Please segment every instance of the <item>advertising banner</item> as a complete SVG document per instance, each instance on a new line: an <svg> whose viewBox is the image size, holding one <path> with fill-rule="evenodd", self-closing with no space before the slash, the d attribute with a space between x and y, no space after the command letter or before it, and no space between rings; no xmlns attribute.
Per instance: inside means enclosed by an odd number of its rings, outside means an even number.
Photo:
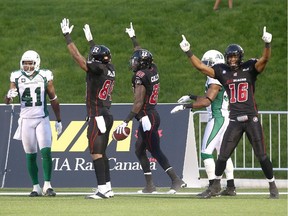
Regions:
<svg viewBox="0 0 288 216"><path fill-rule="evenodd" d="M54 124L55 116L49 105L50 119L53 138L52 150L53 164L52 183L53 187L96 187L97 185L92 161L89 152L87 139L86 135L87 125L85 120L86 116L86 107L82 104L61 104L61 111L63 130L62 134L58 138L55 129ZM0 132L0 180L2 180L2 187L32 187L26 166L25 155L21 141L14 140L13 136L16 130L19 116L20 107L17 105L13 106L0 106L1 129ZM128 138L122 141L117 142L113 140L111 134L107 151L107 156L109 159L111 174L112 187L141 187L145 185L144 177L142 169L135 154L135 149L134 144L136 140L139 121L134 120L128 124L132 131ZM189 118L189 111L178 112L176 116L169 113L176 104L160 104L156 107L160 114L161 122L159 129L160 143L162 150L167 157L171 165L179 176L183 178L183 171L186 142ZM169 187L171 184L171 180L153 157L147 152L149 159L155 185L159 187ZM114 123L111 132L119 125L131 110L132 104L112 104L111 111L114 117ZM43 182L41 156L40 151L38 151L38 163L40 186Z"/></svg>

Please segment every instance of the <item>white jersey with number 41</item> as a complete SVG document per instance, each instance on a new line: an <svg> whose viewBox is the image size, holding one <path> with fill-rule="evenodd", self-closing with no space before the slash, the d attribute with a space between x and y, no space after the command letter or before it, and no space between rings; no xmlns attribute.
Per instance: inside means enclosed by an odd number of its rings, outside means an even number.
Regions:
<svg viewBox="0 0 288 216"><path fill-rule="evenodd" d="M45 70L41 69L37 71L30 77L20 70L11 73L10 82L15 82L19 95L19 99L21 107L20 117L25 118L38 118L48 116L48 112L46 104L46 96L47 92L46 90L48 82L53 79L53 73L49 70Z"/></svg>

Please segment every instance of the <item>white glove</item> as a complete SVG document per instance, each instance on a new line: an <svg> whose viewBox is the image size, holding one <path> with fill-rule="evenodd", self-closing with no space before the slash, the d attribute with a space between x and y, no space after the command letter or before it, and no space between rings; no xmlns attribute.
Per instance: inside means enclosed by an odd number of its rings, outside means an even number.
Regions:
<svg viewBox="0 0 288 216"><path fill-rule="evenodd" d="M62 123L57 121L55 123L55 128L58 136L61 134L62 130Z"/></svg>
<svg viewBox="0 0 288 216"><path fill-rule="evenodd" d="M124 128L129 124L125 122L123 122L118 126L117 127L115 130L117 134L119 134L124 132Z"/></svg>
<svg viewBox="0 0 288 216"><path fill-rule="evenodd" d="M126 28L126 31L124 32L128 33L129 37L131 38L135 36L135 32L133 28L132 22L130 22L130 28Z"/></svg>
<svg viewBox="0 0 288 216"><path fill-rule="evenodd" d="M185 109L184 105L179 105L175 107L171 110L171 114L173 114L177 112L182 111Z"/></svg>
<svg viewBox="0 0 288 216"><path fill-rule="evenodd" d="M106 124L103 116L96 116L95 119L97 123L98 128L103 135L106 131Z"/></svg>
<svg viewBox="0 0 288 216"><path fill-rule="evenodd" d="M151 123L148 116L147 115L141 118L141 120L144 133L146 131L150 131L151 127Z"/></svg>
<svg viewBox="0 0 288 216"><path fill-rule="evenodd" d="M191 99L189 95L184 95L186 96L182 96L177 102L181 104L186 103L191 101Z"/></svg>
<svg viewBox="0 0 288 216"><path fill-rule="evenodd" d="M266 31L266 26L264 26L263 30L263 34L262 38L265 43L271 43L272 39L272 34L267 32Z"/></svg>
<svg viewBox="0 0 288 216"><path fill-rule="evenodd" d="M17 96L18 94L17 89L15 88L13 88L9 90L6 96L7 98L11 99Z"/></svg>
<svg viewBox="0 0 288 216"><path fill-rule="evenodd" d="M64 35L69 34L71 33L74 27L74 26L73 24L70 28L69 25L69 19L64 18L60 24L62 31L62 32Z"/></svg>
<svg viewBox="0 0 288 216"><path fill-rule="evenodd" d="M88 42L92 41L93 39L90 29L89 25L87 24L85 24L83 30L85 34L85 36Z"/></svg>
<svg viewBox="0 0 288 216"><path fill-rule="evenodd" d="M182 41L180 44L180 46L184 53L185 52L186 52L190 50L190 45L188 41L186 39L184 35L182 35L183 40Z"/></svg>

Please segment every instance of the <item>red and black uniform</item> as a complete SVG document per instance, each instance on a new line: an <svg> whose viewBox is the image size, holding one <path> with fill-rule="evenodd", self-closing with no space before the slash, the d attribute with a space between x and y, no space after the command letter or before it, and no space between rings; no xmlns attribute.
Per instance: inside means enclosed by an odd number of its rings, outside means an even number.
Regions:
<svg viewBox="0 0 288 216"><path fill-rule="evenodd" d="M138 137L135 148L135 152L140 162L144 172L145 173L151 172L150 167L150 163L147 157L146 153L146 149L150 152L153 157L156 158L162 168L165 170L171 167L166 157L163 153L160 148L160 140L158 130L160 123L160 117L156 109L160 87L159 76L156 65L152 63L152 67L148 69L143 69L135 72L132 78L132 86L134 89L136 85L143 85L146 90L146 94L144 99L144 103L141 109L135 118L140 122L138 130ZM141 117L148 115L149 119L151 123L151 130L144 132L141 122Z"/></svg>
<svg viewBox="0 0 288 216"><path fill-rule="evenodd" d="M224 64L217 64L213 66L215 73L215 78L219 80L224 87L229 97L230 113L230 122L225 132L221 146L220 153L216 165L216 169L215 174L220 177L224 171L226 164L226 162L238 144L244 132L245 132L261 165L263 171L267 179L273 179L273 171L271 161L267 158L263 133L261 124L258 118L258 111L254 96L255 88L255 84L258 74L255 65L257 61L256 59L251 59L239 65L236 69Z"/></svg>
<svg viewBox="0 0 288 216"><path fill-rule="evenodd" d="M113 124L113 117L110 111L110 107L112 102L112 94L115 78L115 71L114 66L110 63L104 64L100 62L92 62L87 64L88 69L86 77L86 102L87 114L89 118L88 129L87 137L89 141L89 145L90 153L93 154L99 153L100 154L104 154L108 144L109 134ZM95 118L97 116L103 116L105 121L106 127L106 131L103 135L99 130Z"/></svg>
<svg viewBox="0 0 288 216"><path fill-rule="evenodd" d="M236 70L232 70L232 68L225 64L216 64L213 68L215 72L215 78L219 80L224 87L227 93L229 98L230 112L230 118L234 119L242 115L247 115L251 117L257 116L258 112L257 107L254 96L255 88L255 84L257 77L259 73L256 71L255 66L257 60L253 59L245 62L239 66Z"/></svg>

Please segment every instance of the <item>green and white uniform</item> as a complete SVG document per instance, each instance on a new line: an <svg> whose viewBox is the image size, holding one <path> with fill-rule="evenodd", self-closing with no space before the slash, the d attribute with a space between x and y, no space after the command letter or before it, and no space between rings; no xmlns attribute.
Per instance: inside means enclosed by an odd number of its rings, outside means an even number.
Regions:
<svg viewBox="0 0 288 216"><path fill-rule="evenodd" d="M221 88L216 97L211 104L211 105L206 108L208 112L209 118L205 130L203 137L202 143L201 154L201 158L203 159L205 167L209 180L215 178L215 164L214 159L212 153L216 149L218 156L220 149L222 140L226 129L229 123L229 103L227 94L224 88ZM222 87L222 86L218 80L208 77L205 86L206 92L210 85L214 84L218 85ZM231 160L227 163L229 163L232 169L232 172L228 172L230 176L225 175L227 179L234 179L233 172L233 165Z"/></svg>
<svg viewBox="0 0 288 216"><path fill-rule="evenodd" d="M53 79L53 73L49 70L42 70L37 71L30 77L20 70L11 73L10 81L15 83L19 94L19 98L21 106L20 117L18 121L18 128L14 136L14 139L22 140L23 146L26 153L37 153L37 142L40 150L46 147L51 147L52 139L52 135L49 118L49 114L47 109L46 102L47 91L46 90L48 82Z"/></svg>

